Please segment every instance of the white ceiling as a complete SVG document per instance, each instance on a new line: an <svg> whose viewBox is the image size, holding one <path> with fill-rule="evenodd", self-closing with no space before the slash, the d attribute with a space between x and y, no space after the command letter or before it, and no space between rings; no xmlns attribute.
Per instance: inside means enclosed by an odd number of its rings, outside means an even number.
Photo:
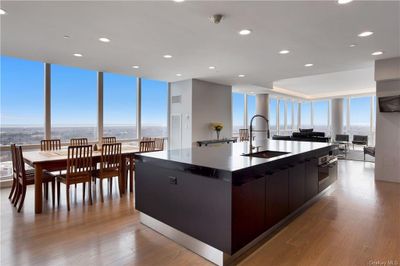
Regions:
<svg viewBox="0 0 400 266"><path fill-rule="evenodd" d="M283 93L286 90L296 96L312 99L315 98L322 98L349 95L360 94L375 93L376 89L376 84L374 78L374 68L368 68L364 69L361 69L349 71L336 72L332 73L287 79L274 82L275 91L279 91Z"/></svg>
<svg viewBox="0 0 400 266"><path fill-rule="evenodd" d="M107 71L169 81L198 78L214 82L242 87L246 84L259 88L271 87L273 81L297 77L373 67L373 60L400 56L400 1L355 1L347 5L339 5L334 1L218 1L188 1L181 3L170 1L123 1L119 2L105 1L81 1L75 2L53 1L37 2L2 1L0 6L9 13L1 18L1 54L103 71ZM321 87L290 83L290 89L304 93L320 93ZM219 25L210 24L208 17L216 13L221 13L226 16ZM236 33L242 28L250 28L254 32L248 36L240 36ZM374 36L360 39L357 34L366 30L374 31ZM282 49L290 49L291 53L284 56L277 54ZM111 43L100 43L98 37L111 38ZM370 54L377 50L383 50L385 54L375 57ZM164 53L173 55L173 59L163 59ZM305 63L313 63L315 67L305 68ZM84 54L81 58L73 57L73 53ZM131 65L141 65L139 70L132 69ZM218 70L208 70L211 65L216 66ZM237 74L245 74L246 78L238 78ZM351 43L358 44L353 48L348 48ZM69 35L70 39L64 39L63 35ZM181 73L183 77L177 77L176 73ZM331 84L335 90L340 88Z"/></svg>

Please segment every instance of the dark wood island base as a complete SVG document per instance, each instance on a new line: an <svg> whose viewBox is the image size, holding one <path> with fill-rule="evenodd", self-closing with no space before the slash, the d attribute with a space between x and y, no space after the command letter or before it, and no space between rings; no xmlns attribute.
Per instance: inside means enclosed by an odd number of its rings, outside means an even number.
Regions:
<svg viewBox="0 0 400 266"><path fill-rule="evenodd" d="M243 152L248 151L247 143L239 143L217 147L184 149L136 155L136 209L140 211L141 222L218 265L227 265L237 257L273 232L288 220L314 202L325 189L336 180L336 161L323 169L324 182L320 181L321 164L318 159L335 152L335 146L319 143L275 141L269 140L256 145L262 146L260 150L278 151L289 153L268 159L242 156Z"/></svg>

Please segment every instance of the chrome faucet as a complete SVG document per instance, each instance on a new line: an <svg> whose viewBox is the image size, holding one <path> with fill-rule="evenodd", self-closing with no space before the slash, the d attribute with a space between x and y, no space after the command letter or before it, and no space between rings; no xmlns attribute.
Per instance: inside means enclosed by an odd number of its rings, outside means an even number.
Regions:
<svg viewBox="0 0 400 266"><path fill-rule="evenodd" d="M270 138L269 123L269 121L265 116L257 114L253 116L250 121L250 137L249 135L250 142L250 154L253 153L253 149L257 149L258 152L258 147L254 147L253 146L253 131L258 132L267 132L267 138ZM255 118L258 117L263 118L266 122L267 123L266 128L268 129L264 130L253 130L253 129L252 123L254 119Z"/></svg>

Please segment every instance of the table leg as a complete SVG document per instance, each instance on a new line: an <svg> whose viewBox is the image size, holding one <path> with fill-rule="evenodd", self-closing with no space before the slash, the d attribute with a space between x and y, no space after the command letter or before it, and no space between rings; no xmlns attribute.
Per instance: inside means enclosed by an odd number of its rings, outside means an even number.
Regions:
<svg viewBox="0 0 400 266"><path fill-rule="evenodd" d="M121 171L121 176L119 181L120 190L121 194L124 194L125 192L126 183L125 185L126 179L126 157L124 156L122 156Z"/></svg>
<svg viewBox="0 0 400 266"><path fill-rule="evenodd" d="M35 184L35 213L42 213L42 170L42 165L40 164L36 164L35 167L35 174L34 178Z"/></svg>

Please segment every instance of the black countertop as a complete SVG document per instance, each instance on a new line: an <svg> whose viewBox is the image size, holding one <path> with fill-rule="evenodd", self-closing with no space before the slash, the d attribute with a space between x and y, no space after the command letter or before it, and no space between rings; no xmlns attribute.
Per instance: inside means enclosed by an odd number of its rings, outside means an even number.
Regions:
<svg viewBox="0 0 400 266"><path fill-rule="evenodd" d="M257 141L252 145L260 146L259 151L269 150L270 151L288 152L290 153L268 159L244 156L241 155L249 152L249 143L245 142L205 147L198 147L176 150L167 150L158 152L142 153L135 156L139 159L153 161L152 159L160 160L182 164L217 170L227 172L233 172L243 170L260 165L273 162L280 160L289 161L294 158L314 151L326 152L332 149L332 144L326 143L289 141L277 140L266 140L264 141Z"/></svg>

